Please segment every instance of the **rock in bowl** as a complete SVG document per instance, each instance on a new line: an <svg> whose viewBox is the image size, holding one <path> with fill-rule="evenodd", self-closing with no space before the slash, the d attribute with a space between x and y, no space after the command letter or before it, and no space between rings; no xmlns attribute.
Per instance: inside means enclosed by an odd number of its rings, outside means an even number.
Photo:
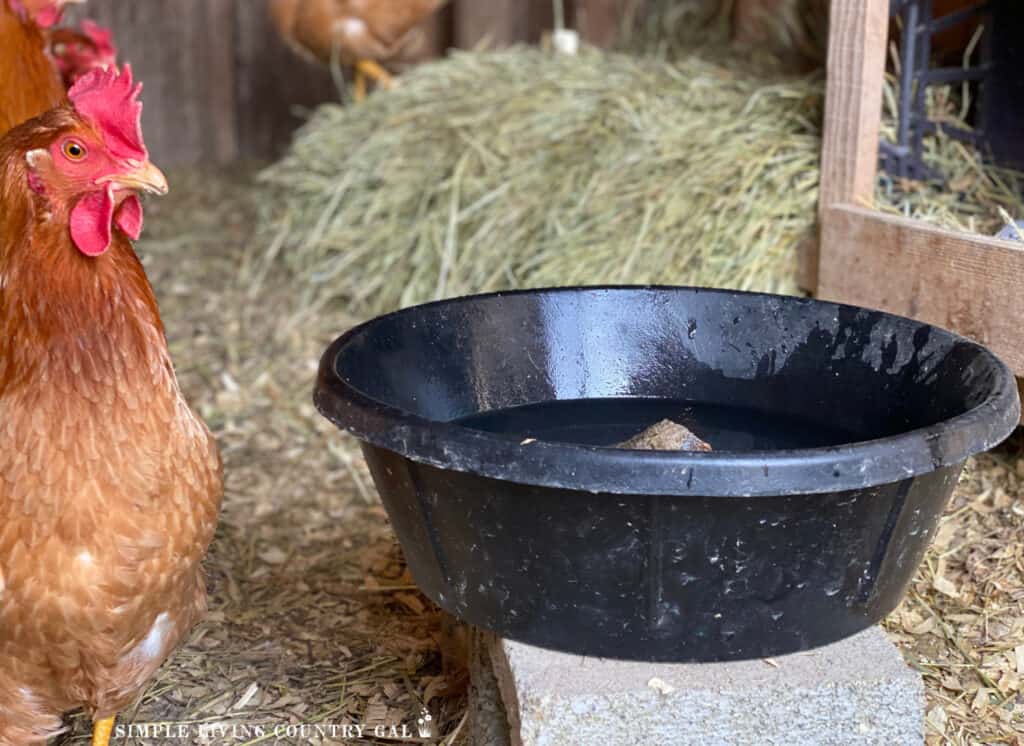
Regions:
<svg viewBox="0 0 1024 746"><path fill-rule="evenodd" d="M415 307L372 320L339 337L323 356L314 399L322 414L359 440L414 577L428 597L465 621L527 643L585 655L656 661L722 661L779 655L836 641L876 623L898 604L920 562L966 458L1000 443L1019 422L1019 397L1012 372L987 349L946 331L885 313L799 298L691 288L557 288L469 297ZM714 448L709 452L640 451L612 447L665 418L683 425Z"/></svg>

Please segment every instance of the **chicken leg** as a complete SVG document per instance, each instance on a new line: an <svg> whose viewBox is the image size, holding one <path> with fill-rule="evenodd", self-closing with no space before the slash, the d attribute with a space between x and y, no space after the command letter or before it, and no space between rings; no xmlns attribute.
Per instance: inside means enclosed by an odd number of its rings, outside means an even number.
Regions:
<svg viewBox="0 0 1024 746"><path fill-rule="evenodd" d="M354 99L358 102L365 100L367 93L367 78L372 79L381 87L387 89L393 88L395 84L393 76L379 64L372 60L362 58L355 63L355 82Z"/></svg>
<svg viewBox="0 0 1024 746"><path fill-rule="evenodd" d="M92 742L92 746L109 746L110 741L115 722L115 715L111 717L96 721L94 723Z"/></svg>

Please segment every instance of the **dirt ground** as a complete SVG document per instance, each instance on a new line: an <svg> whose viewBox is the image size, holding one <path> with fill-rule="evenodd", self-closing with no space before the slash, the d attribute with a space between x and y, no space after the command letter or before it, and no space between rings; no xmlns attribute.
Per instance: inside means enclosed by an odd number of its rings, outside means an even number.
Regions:
<svg viewBox="0 0 1024 746"><path fill-rule="evenodd" d="M133 726L134 736L114 739L116 744L408 743L400 728L415 735L419 718L430 712L431 743L454 743L464 729L464 680L454 671L445 672L439 645L439 613L413 586L356 446L317 416L310 399L318 357L328 342L354 321L340 313L331 318L309 318L302 314L296 282L281 271L260 272L260 260L269 241L254 234L257 212L249 167L232 174L173 174L171 196L147 203L145 236L138 246L158 295L178 372L188 397L217 434L225 459L227 491L221 525L209 560L211 614L161 672L137 707L120 716L121 727ZM973 460L905 604L886 623L910 663L924 674L929 694L929 743L1024 744L1024 534L1024 449L1019 438L997 454ZM87 743L88 724L76 717L61 744ZM343 733L345 724L384 725L382 735ZM307 724L307 731L276 738L273 728ZM336 726L333 735L317 736L314 725ZM188 738L174 737L186 725Z"/></svg>

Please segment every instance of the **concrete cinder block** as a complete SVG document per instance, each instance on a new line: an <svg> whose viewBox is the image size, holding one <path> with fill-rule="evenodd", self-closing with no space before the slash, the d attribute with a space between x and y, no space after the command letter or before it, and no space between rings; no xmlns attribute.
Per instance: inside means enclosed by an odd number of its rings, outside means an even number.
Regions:
<svg viewBox="0 0 1024 746"><path fill-rule="evenodd" d="M466 746L511 746L511 732L504 700L491 659L492 651L497 640L493 634L471 628L469 638L468 665L470 680L468 703L468 729L469 736Z"/></svg>
<svg viewBox="0 0 1024 746"><path fill-rule="evenodd" d="M702 746L764 744L821 746L894 745L922 744L924 737L924 692L921 677L906 665L893 645L877 627L829 646L774 659L712 664L652 664L595 659L554 652L480 633L505 707L513 746L563 746L567 744L601 744L605 746L661 744L698 744ZM491 746L495 737L478 731L471 743ZM472 676L478 680L481 669L477 665Z"/></svg>

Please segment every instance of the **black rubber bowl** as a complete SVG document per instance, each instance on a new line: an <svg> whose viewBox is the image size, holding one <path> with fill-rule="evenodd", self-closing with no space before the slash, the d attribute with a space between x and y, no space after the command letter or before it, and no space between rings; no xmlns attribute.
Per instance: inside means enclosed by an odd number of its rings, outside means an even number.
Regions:
<svg viewBox="0 0 1024 746"><path fill-rule="evenodd" d="M664 661L716 661L778 655L835 641L879 621L898 604L931 538L966 458L1000 443L1020 420L1016 385L1011 371L985 348L938 328L880 312L796 298L688 288L569 288L471 297L415 307L370 321L339 338L323 357L314 400L324 416L362 441L366 458L417 583L442 607L471 623L532 644L593 656ZM686 424L716 449L710 453L650 452L608 448L666 416Z"/></svg>

